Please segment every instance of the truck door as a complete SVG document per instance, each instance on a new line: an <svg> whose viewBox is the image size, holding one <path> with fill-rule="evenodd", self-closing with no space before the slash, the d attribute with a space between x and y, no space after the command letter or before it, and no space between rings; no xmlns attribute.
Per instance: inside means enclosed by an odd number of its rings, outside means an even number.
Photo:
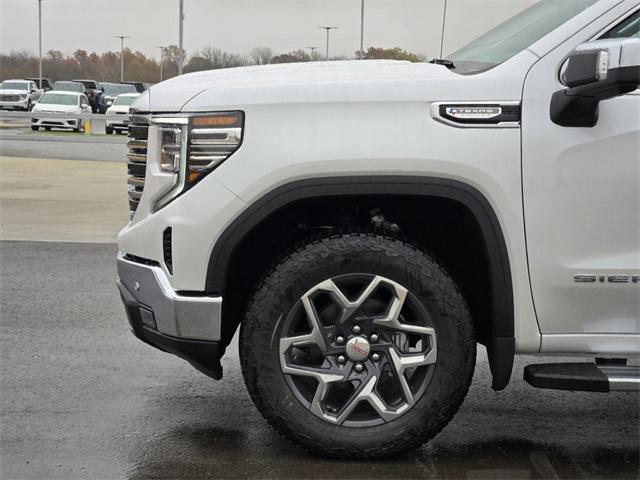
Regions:
<svg viewBox="0 0 640 480"><path fill-rule="evenodd" d="M542 350L619 352L640 350L640 250L640 95L635 92L600 103L598 124L591 128L558 126L551 121L549 112L552 93L564 88L558 77L567 55L585 39L567 42L545 56L531 69L526 79L523 93L522 146L524 214L532 293L543 339ZM640 28L640 12L636 10L598 38L638 37Z"/></svg>

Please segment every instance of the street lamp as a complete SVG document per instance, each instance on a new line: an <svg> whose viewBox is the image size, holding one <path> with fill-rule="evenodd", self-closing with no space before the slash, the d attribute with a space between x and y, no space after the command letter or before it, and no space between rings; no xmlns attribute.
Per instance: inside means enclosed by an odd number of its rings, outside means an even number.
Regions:
<svg viewBox="0 0 640 480"><path fill-rule="evenodd" d="M330 35L330 31L333 30L338 29L338 27L332 26L320 26L317 28L326 30L326 60L329 60L329 49Z"/></svg>
<svg viewBox="0 0 640 480"><path fill-rule="evenodd" d="M160 49L160 81L164 80L163 79L163 61L164 49L167 47L165 46L157 46L155 47Z"/></svg>
<svg viewBox="0 0 640 480"><path fill-rule="evenodd" d="M178 75L181 75L183 72L183 36L184 6L184 0L179 0L179 41L178 64Z"/></svg>
<svg viewBox="0 0 640 480"><path fill-rule="evenodd" d="M361 61L364 57L364 26L365 4L365 0L361 0L361 25L360 46L360 53L359 55Z"/></svg>
<svg viewBox="0 0 640 480"><path fill-rule="evenodd" d="M121 42L121 53L120 58L121 62L121 69L120 67L121 73L121 77L120 81L124 83L124 58L123 51L124 39L131 38L130 36L115 35L114 38L120 38Z"/></svg>
<svg viewBox="0 0 640 480"><path fill-rule="evenodd" d="M315 51L319 48L314 46L313 46L309 46L304 48L307 50L310 50L311 52L310 56L311 60L313 60Z"/></svg>
<svg viewBox="0 0 640 480"><path fill-rule="evenodd" d="M39 36L39 84L38 88L42 90L42 79L43 75L42 70L42 17L41 10L42 0L38 0L38 14Z"/></svg>

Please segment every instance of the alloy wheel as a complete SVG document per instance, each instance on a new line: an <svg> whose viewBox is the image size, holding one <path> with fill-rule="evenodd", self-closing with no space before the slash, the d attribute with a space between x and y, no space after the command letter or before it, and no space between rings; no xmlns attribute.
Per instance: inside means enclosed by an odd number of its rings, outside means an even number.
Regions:
<svg viewBox="0 0 640 480"><path fill-rule="evenodd" d="M401 285L387 278L369 274L348 274L329 279L313 287L302 296L284 318L279 343L279 353L281 368L289 387L298 400L314 415L332 424L354 427L367 427L391 422L411 409L426 390L433 373L437 356L436 334L427 311L414 295Z"/></svg>

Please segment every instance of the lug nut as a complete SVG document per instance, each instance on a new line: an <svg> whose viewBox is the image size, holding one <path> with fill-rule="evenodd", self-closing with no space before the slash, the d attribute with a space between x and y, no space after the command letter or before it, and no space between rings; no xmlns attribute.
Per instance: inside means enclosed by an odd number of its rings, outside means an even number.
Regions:
<svg viewBox="0 0 640 480"><path fill-rule="evenodd" d="M361 330L360 326L356 325L352 327L354 328L352 329L354 334L359 334Z"/></svg>
<svg viewBox="0 0 640 480"><path fill-rule="evenodd" d="M370 337L370 341L373 342L377 342L379 339L378 335L374 333Z"/></svg>
<svg viewBox="0 0 640 480"><path fill-rule="evenodd" d="M371 359L375 362L377 362L380 358L380 357L379 353L375 353L375 352L371 355Z"/></svg>
<svg viewBox="0 0 640 480"><path fill-rule="evenodd" d="M364 370L364 366L360 363L356 363L354 367L355 371L359 373L363 371Z"/></svg>
<svg viewBox="0 0 640 480"><path fill-rule="evenodd" d="M346 339L342 336L338 336L336 339L336 343L341 344L343 344L345 340Z"/></svg>
<svg viewBox="0 0 640 480"><path fill-rule="evenodd" d="M340 363L342 364L346 362L346 357L343 355L339 355L337 358L338 363Z"/></svg>

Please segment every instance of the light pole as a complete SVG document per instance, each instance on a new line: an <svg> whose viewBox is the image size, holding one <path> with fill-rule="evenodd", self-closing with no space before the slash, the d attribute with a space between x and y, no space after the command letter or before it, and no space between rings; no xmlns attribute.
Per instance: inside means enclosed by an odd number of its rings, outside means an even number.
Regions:
<svg viewBox="0 0 640 480"><path fill-rule="evenodd" d="M184 0L179 0L179 41L178 64L178 75L181 75L183 72L183 32L184 10Z"/></svg>
<svg viewBox="0 0 640 480"><path fill-rule="evenodd" d="M365 5L365 0L361 0L361 25L360 46L360 52L359 56L361 61L364 57L364 27Z"/></svg>
<svg viewBox="0 0 640 480"><path fill-rule="evenodd" d="M160 49L160 81L164 80L163 79L163 62L164 48L167 48L164 46L159 46L155 47Z"/></svg>
<svg viewBox="0 0 640 480"><path fill-rule="evenodd" d="M124 39L132 38L129 36L116 35L114 38L120 38L121 42L121 47L120 64L121 62L120 68L121 72L120 79L121 82L124 82L124 53L123 49L124 43Z"/></svg>
<svg viewBox="0 0 640 480"><path fill-rule="evenodd" d="M38 14L39 36L39 84L38 88L42 90L42 79L43 75L42 70L42 17L41 10L42 0L38 0Z"/></svg>
<svg viewBox="0 0 640 480"><path fill-rule="evenodd" d="M309 46L304 48L307 50L310 50L311 52L310 57L313 62L313 60L315 51L319 48L314 46L313 46Z"/></svg>
<svg viewBox="0 0 640 480"><path fill-rule="evenodd" d="M330 31L333 30L338 29L338 27L332 26L320 26L317 28L326 30L326 59L328 62L329 58L329 53L330 35Z"/></svg>

